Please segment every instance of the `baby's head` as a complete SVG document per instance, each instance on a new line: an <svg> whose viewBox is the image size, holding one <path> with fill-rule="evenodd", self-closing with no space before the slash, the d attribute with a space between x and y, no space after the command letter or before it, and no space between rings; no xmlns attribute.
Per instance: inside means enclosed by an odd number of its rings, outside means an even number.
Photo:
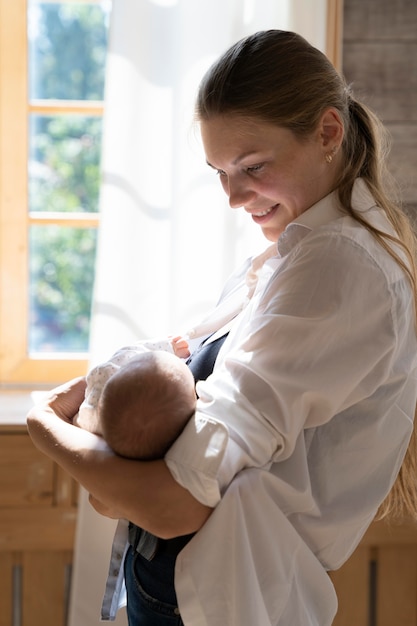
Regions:
<svg viewBox="0 0 417 626"><path fill-rule="evenodd" d="M100 400L99 409L103 435L108 444L116 453L126 457L147 460L162 458L171 445L181 432L195 410L196 396L193 376L183 361L173 354L161 351L153 351L140 354L132 359L109 379L104 387Z"/></svg>

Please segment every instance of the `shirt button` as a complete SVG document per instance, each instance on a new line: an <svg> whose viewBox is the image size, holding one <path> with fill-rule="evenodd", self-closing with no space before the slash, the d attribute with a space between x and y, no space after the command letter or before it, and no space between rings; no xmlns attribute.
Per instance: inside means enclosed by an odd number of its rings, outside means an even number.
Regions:
<svg viewBox="0 0 417 626"><path fill-rule="evenodd" d="M174 614L176 615L180 615L180 612L178 607L177 606L174 610Z"/></svg>

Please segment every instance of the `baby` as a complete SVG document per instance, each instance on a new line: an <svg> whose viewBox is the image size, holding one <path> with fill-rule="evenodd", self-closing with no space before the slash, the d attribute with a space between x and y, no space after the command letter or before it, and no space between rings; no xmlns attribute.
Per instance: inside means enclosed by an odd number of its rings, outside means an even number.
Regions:
<svg viewBox="0 0 417 626"><path fill-rule="evenodd" d="M185 340L177 337L166 343L151 344L143 342L119 350L106 362L93 368L87 375L87 386L84 400L73 423L103 437L114 452L124 457L150 460L163 457L171 445L181 432L195 410L196 398L194 378L186 364L179 357L185 358L189 355L188 346Z"/></svg>

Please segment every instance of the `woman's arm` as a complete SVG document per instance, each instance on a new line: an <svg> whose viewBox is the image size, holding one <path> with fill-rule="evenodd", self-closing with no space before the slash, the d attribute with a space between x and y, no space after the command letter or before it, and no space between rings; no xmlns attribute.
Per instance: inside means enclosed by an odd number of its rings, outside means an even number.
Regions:
<svg viewBox="0 0 417 626"><path fill-rule="evenodd" d="M169 538L197 531L209 517L212 509L203 505L175 481L163 460L144 462L122 458L113 453L102 438L72 425L72 421L84 396L85 379L76 379L54 390L41 404L32 408L27 417L28 430L34 444L67 472L92 495L92 503L96 509L111 516L123 517L162 538Z"/></svg>

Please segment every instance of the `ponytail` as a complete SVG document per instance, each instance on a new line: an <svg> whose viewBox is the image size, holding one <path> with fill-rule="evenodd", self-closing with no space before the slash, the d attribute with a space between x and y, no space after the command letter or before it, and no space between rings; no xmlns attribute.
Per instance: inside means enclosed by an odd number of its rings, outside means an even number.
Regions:
<svg viewBox="0 0 417 626"><path fill-rule="evenodd" d="M342 206L375 237L381 245L395 260L402 268L407 275L413 290L414 304L417 319L417 248L416 237L409 220L396 201L390 198L395 198L394 185L385 165L389 147L386 131L377 117L366 106L349 97L349 130L346 134L345 147L345 163L338 191ZM375 520L385 519L395 521L407 518L417 521L417 407L416 409L413 429L408 448L397 478L390 492L379 508ZM364 178L378 206L384 210L397 235L393 236L377 229L367 222L362 215L353 210L351 203L351 194L354 181L358 177ZM394 250L392 244L399 246L405 254L407 262Z"/></svg>

